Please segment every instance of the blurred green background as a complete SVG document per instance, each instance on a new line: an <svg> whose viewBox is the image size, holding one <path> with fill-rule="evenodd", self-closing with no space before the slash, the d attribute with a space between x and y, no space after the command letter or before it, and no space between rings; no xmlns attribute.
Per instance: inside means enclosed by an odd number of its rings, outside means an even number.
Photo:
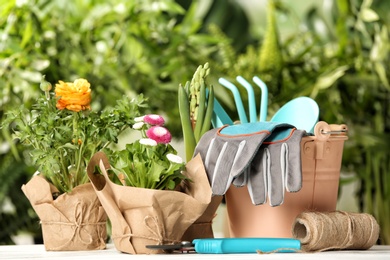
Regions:
<svg viewBox="0 0 390 260"><path fill-rule="evenodd" d="M390 2L377 0L308 0L304 1L208 0L189 1L183 0L76 0L72 1L54 0L0 0L0 120L4 119L6 111L24 104L30 107L40 93L39 83L43 74L53 84L59 80L70 81L80 77L88 79L93 87L93 110L112 105L121 96L142 93L149 98L150 112L164 114L168 119L167 125L177 139L182 138L177 103L177 86L189 80L199 65L209 62L211 68L210 81L215 87L217 97L233 119L238 119L231 93L218 84L218 77L224 77L234 82L239 74L248 80L257 75L265 81L269 89L269 116L290 99L304 95L316 100L320 108L320 119L333 124L348 124L349 140L345 143L340 195L343 196L343 187L353 184L355 188L353 195L358 210L374 214L381 227L380 244L390 244L390 121L389 49ZM12 140L10 128L4 127L0 137L0 244L14 244L16 235L30 233L38 244L42 240L39 221L20 188L34 173L34 166L29 163L25 148ZM242 94L245 103L245 88Z"/></svg>

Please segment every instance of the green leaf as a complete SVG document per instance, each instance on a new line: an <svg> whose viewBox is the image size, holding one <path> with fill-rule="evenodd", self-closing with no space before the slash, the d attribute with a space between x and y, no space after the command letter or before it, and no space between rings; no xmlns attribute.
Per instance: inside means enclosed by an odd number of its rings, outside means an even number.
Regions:
<svg viewBox="0 0 390 260"><path fill-rule="evenodd" d="M188 88L189 84L189 82L187 82L185 87L184 87L180 85L178 91L178 102L180 114L180 118L182 126L182 130L184 139L186 154L186 160L188 161L192 158L193 154L196 144L194 133L191 125L190 114L190 109L188 97L188 93L186 92L186 88Z"/></svg>
<svg viewBox="0 0 390 260"><path fill-rule="evenodd" d="M20 45L22 49L28 44L32 37L33 31L32 20L28 20L27 24L24 29L23 37L21 42Z"/></svg>
<svg viewBox="0 0 390 260"><path fill-rule="evenodd" d="M373 10L369 8L363 8L360 13L360 17L361 17L363 21L368 22L373 22L379 20L379 17L377 13Z"/></svg>
<svg viewBox="0 0 390 260"><path fill-rule="evenodd" d="M323 90L328 88L332 86L337 80L343 76L349 67L346 65L344 65L325 73L324 73L318 77L313 87L313 90L311 94L311 97L315 98L320 90Z"/></svg>
<svg viewBox="0 0 390 260"><path fill-rule="evenodd" d="M167 189L171 190L175 189L176 185L176 183L172 180L168 180L167 184L166 185Z"/></svg>
<svg viewBox="0 0 390 260"><path fill-rule="evenodd" d="M115 162L114 167L114 168L119 169L124 169L130 166L129 165L127 162L128 161L123 158L124 157L119 157L119 159Z"/></svg>
<svg viewBox="0 0 390 260"><path fill-rule="evenodd" d="M387 76L385 65L383 62L375 62L374 64L376 73L377 73L381 81L388 90L390 90L390 86L388 81Z"/></svg>
<svg viewBox="0 0 390 260"><path fill-rule="evenodd" d="M154 161L153 161L150 166L149 171L148 169L147 175L151 177L149 179L154 182L158 182L159 181L161 176L165 169L165 167Z"/></svg>
<svg viewBox="0 0 390 260"><path fill-rule="evenodd" d="M370 53L370 60L373 62L381 62L387 60L387 55L389 51L389 42L388 31L386 26L382 26L380 32L376 32L375 35L375 41L373 45L372 46Z"/></svg>

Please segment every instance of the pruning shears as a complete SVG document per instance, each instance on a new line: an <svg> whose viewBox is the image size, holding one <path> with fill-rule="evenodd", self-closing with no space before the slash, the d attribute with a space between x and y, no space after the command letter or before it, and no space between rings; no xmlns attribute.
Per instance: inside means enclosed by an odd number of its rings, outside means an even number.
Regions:
<svg viewBox="0 0 390 260"><path fill-rule="evenodd" d="M301 247L300 240L289 238L203 238L201 239L194 239L192 242L186 241L176 244L160 245L147 245L146 248L150 249L161 250L168 252L194 252L202 254L234 254L257 253L259 252L264 253L291 253L299 251Z"/></svg>

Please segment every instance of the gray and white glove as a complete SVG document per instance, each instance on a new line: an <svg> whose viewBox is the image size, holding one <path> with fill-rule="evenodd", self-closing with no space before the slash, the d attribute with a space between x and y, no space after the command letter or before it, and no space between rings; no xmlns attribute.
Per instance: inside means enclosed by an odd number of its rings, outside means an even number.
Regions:
<svg viewBox="0 0 390 260"><path fill-rule="evenodd" d="M268 198L270 206L277 206L283 204L285 191L290 192L298 192L302 186L302 177L300 147L301 140L306 132L302 130L299 130L295 129L276 129L263 143L251 164L247 185L250 196L253 204L257 205L264 204Z"/></svg>
<svg viewBox="0 0 390 260"><path fill-rule="evenodd" d="M253 123L249 123L226 126L217 129L213 129L207 132L202 136L195 149L194 155L200 154L202 158L212 187L212 191L214 195L224 195L234 180L238 178L248 168L263 142L276 129L291 129L295 127L287 124L272 122L257 122ZM246 181L238 180L235 182L243 184Z"/></svg>

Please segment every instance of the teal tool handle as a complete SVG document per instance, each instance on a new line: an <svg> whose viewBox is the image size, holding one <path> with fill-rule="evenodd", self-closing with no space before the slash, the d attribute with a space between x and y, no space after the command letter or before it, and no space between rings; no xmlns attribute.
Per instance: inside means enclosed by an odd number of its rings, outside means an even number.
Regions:
<svg viewBox="0 0 390 260"><path fill-rule="evenodd" d="M256 253L260 251L264 253L277 252L288 253L295 252L300 250L300 241L296 239L288 238L208 238L204 239L196 239L192 241L195 247L195 251L198 253L209 254L250 253Z"/></svg>

